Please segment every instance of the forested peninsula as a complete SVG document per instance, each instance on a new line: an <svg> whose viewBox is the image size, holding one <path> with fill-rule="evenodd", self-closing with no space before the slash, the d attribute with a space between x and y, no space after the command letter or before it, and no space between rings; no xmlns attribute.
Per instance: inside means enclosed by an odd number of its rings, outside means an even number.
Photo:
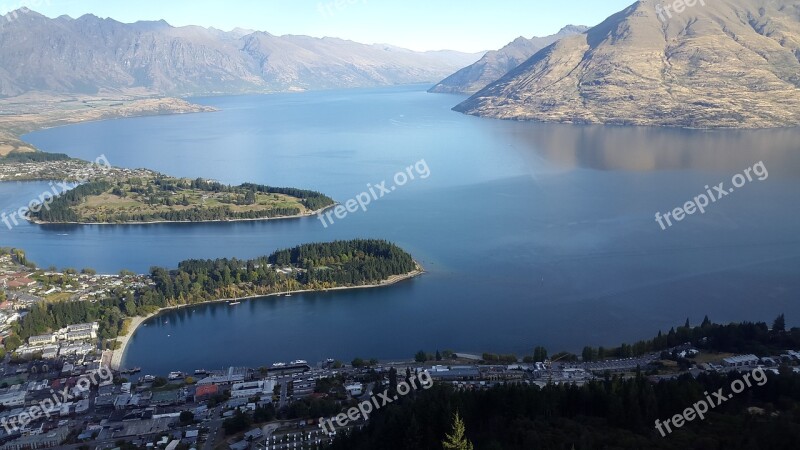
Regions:
<svg viewBox="0 0 800 450"><path fill-rule="evenodd" d="M422 274L422 268L413 260L412 256L396 245L383 240L352 240L306 244L275 252L268 256L247 260L238 259L188 260L179 263L177 269L155 267L150 270L148 283L135 288L126 283L110 292L104 299L92 302L69 302L37 303L19 324L19 336L23 339L71 324L98 321L100 325L99 336L108 340L131 332L126 324L134 317L151 315L163 309L192 305L212 301L283 294L292 292L374 287L387 285Z"/></svg>
<svg viewBox="0 0 800 450"><path fill-rule="evenodd" d="M332 199L318 192L292 188L273 187L249 183L231 187L212 180L174 178L152 172L137 172L135 176L94 179L63 193L39 208L34 208L28 216L36 223L114 224L133 223L233 221L242 220L259 220L308 216L335 204Z"/></svg>

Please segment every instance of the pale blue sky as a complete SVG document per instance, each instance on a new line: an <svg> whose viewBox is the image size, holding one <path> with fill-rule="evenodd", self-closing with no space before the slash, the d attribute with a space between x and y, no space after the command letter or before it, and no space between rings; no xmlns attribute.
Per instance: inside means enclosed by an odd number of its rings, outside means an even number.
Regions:
<svg viewBox="0 0 800 450"><path fill-rule="evenodd" d="M165 19L174 26L191 25L212 26L226 30L238 27L267 31L275 35L292 34L339 37L365 43L386 43L416 50L450 49L473 52L499 48L520 35L527 37L553 34L566 24L595 25L610 15L632 4L634 0L360 0L0 0L0 13L26 6L52 18L64 14L74 17L89 13L126 22L144 20Z"/></svg>

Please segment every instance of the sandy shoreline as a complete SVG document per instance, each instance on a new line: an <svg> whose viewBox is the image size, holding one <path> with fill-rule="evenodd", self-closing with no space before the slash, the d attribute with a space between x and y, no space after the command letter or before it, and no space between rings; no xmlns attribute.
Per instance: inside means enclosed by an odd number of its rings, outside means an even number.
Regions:
<svg viewBox="0 0 800 450"><path fill-rule="evenodd" d="M212 303L218 303L227 302L235 300L247 300L280 296L284 295L284 293L274 293L272 294L248 296L235 299L229 298L212 300L194 304L173 306L162 308L155 312L146 316L138 316L131 318L127 335L119 336L116 340L122 344L119 349L112 352L111 369L115 370L119 370L130 340L140 326L147 320L164 312L172 310L197 306ZM424 268L418 263L416 263L416 269L408 273L401 275L394 275L376 284L357 286L346 286L333 288L322 290L310 290L310 289L291 291L291 294L295 294L349 290L378 288L390 286L407 280L412 279L425 273Z"/></svg>

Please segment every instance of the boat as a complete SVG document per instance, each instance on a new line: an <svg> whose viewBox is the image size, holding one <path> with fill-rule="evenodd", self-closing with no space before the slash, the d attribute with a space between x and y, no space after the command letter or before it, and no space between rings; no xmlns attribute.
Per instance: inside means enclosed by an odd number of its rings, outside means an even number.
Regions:
<svg viewBox="0 0 800 450"><path fill-rule="evenodd" d="M184 378L184 374L181 372L179 371L169 372L168 379L171 380L178 380Z"/></svg>
<svg viewBox="0 0 800 450"><path fill-rule="evenodd" d="M239 305L242 302L238 301L234 301L227 303L231 306Z"/></svg>
<svg viewBox="0 0 800 450"><path fill-rule="evenodd" d="M207 375L209 372L207 370L203 369L198 369L194 371L195 376L196 375Z"/></svg>
<svg viewBox="0 0 800 450"><path fill-rule="evenodd" d="M271 365L273 366L271 367L276 368L281 368L286 366L286 364L282 362L277 362Z"/></svg>
<svg viewBox="0 0 800 450"><path fill-rule="evenodd" d="M133 367L135 368L121 370L120 373L125 374L133 374L137 373L141 371L141 368L139 367Z"/></svg>
<svg viewBox="0 0 800 450"><path fill-rule="evenodd" d="M295 360L291 362L290 365L306 365L307 363L307 361L305 360Z"/></svg>
<svg viewBox="0 0 800 450"><path fill-rule="evenodd" d="M146 375L141 379L145 382L154 382L156 377L152 375Z"/></svg>

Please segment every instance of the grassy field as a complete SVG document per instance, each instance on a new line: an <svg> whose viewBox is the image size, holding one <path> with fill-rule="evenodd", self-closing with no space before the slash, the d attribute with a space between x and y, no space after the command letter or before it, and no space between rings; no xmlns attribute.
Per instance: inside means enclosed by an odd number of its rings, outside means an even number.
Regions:
<svg viewBox="0 0 800 450"><path fill-rule="evenodd" d="M188 187L179 183L168 190L153 184L153 180L136 179L119 182L112 188L101 194L89 196L73 208L82 222L124 222L126 217L144 215L148 216L172 212L209 210L217 208L225 208L232 213L255 213L279 210L283 211L292 210L295 215L310 213L301 199L288 195L275 193L249 192L243 189L232 192L216 192ZM284 216L288 214L282 213L277 216ZM253 196L248 200L247 195Z"/></svg>

